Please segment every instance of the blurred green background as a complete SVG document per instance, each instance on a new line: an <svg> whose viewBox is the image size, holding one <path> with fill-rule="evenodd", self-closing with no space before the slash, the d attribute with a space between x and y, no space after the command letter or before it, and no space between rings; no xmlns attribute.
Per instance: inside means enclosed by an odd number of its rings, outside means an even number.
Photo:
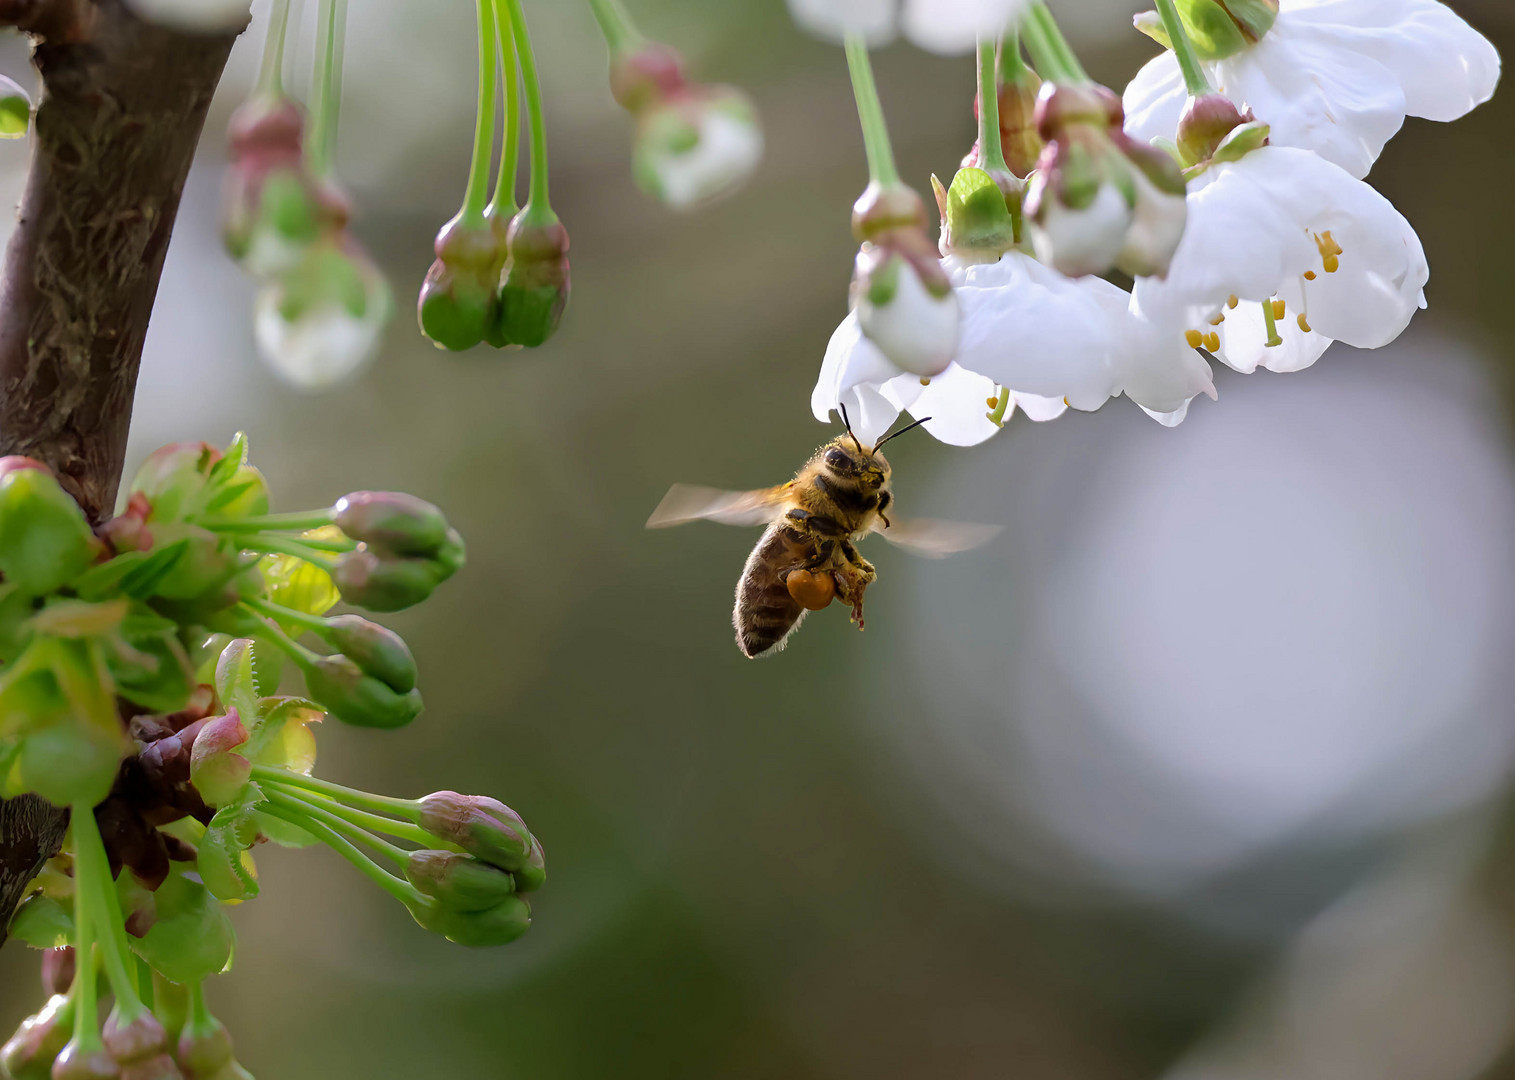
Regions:
<svg viewBox="0 0 1515 1080"><path fill-rule="evenodd" d="M935 565L879 550L866 635L828 609L772 661L746 662L730 640L730 595L753 535L706 525L649 534L642 522L672 481L750 488L782 481L828 433L807 405L825 340L846 310L850 205L867 177L841 50L796 32L779 0L632 0L644 30L685 50L697 77L742 85L761 108L769 149L754 183L723 204L680 217L641 197L628 179L629 126L605 92L605 54L584 4L527 3L546 82L554 203L573 236L573 300L559 336L536 352L440 354L419 337L409 311L437 230L461 197L472 119L471 5L362 0L351 7L340 168L362 212L356 228L394 281L401 308L378 363L349 387L307 398L276 383L250 345L252 284L218 251L216 209L225 119L251 82L259 27L239 42L186 195L143 367L131 462L165 441L248 434L281 510L320 505L357 487L408 489L443 506L470 543L468 569L420 609L393 617L420 661L428 713L403 732L321 731L322 776L407 796L445 787L502 797L544 838L550 873L530 935L505 950L469 952L432 936L326 850L261 852L263 896L235 912L241 941L235 971L209 991L257 1077L758 1078L1002 1077L1090 1080L1148 1077L1513 1078L1515 832L1506 785L1511 712L1502 614L1511 562L1505 412L1512 400L1515 101L1507 91L1454 126L1410 120L1371 177L1420 230L1433 270L1427 311L1391 357L1355 356L1339 347L1304 374L1218 378L1222 398L1165 432L1124 401L1038 427L1019 418L987 447L959 451L913 435L890 448L901 509L1012 525L995 547ZM1163 715L1198 709L1219 752L1232 752L1233 708L1274 761L1269 798L1294 816L1265 836L1247 783L1216 780L1203 801L1169 801L1134 718L1120 739L1025 685L1081 679L1040 660L1035 611L1148 633L1125 585L1152 565L1115 531L1117 584L1081 593L1052 572L1061 554L1102 537L1101 495L1136 452L1154 482L1209 462L1222 486L1256 466L1272 492L1322 477L1322 518L1300 549L1363 533L1321 580L1341 581L1377 551L1395 557L1357 593L1205 594L1241 626L1264 600L1286 653L1239 647L1196 623L1193 648L1228 658L1214 697L1189 702L1184 663L1145 665L1161 690L1142 702ZM973 138L971 64L893 44L875 62L902 173L922 191L931 171L947 178ZM1436 777L1392 811L1350 814L1331 797L1294 811L1289 776L1319 760L1301 717L1351 715L1333 761L1372 757L1379 717L1401 705L1419 740L1355 783L1391 803L1413 777ZM1375 656L1373 696L1330 682L1290 698L1292 623L1321 632L1321 653L1363 638L1358 620L1411 627L1407 664ZM1128 26L1135 3L1055 3L1094 77L1121 87L1153 48ZM1228 548L1194 540L1192 567L1164 597L1206 590L1224 565L1289 567L1299 548L1255 534ZM36 1008L35 957L14 943L0 954L0 1029ZM1381 529L1351 509L1362 487L1328 471L1336 453L1382 468L1382 505L1404 512ZM1504 0L1452 4L1505 50L1515 47L1515 10ZM1225 456L1228 411L1263 431L1263 452ZM1022 760L1011 737L1032 713L1054 741ZM1438 599L1461 587L1478 606L1475 648L1458 646L1473 617ZM1176 490L1197 523L1215 522L1204 486ZM18 191L25 150L2 148L0 182ZM1294 466L1265 448L1320 447ZM24 54L8 39L0 60L16 76ZM1438 767L1454 744L1475 762ZM1393 590L1423 583L1425 603Z"/></svg>

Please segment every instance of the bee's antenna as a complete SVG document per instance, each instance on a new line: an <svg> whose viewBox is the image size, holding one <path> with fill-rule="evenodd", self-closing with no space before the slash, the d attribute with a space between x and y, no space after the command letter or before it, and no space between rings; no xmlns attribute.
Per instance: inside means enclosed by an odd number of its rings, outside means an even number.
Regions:
<svg viewBox="0 0 1515 1080"><path fill-rule="evenodd" d="M862 445L853 431L844 404L839 401L838 406L847 434L852 437L855 445L860 453L864 452Z"/></svg>
<svg viewBox="0 0 1515 1080"><path fill-rule="evenodd" d="M895 438L931 420L933 418L928 416L916 420L903 428L891 434L887 434L876 443L872 452L876 453L882 445Z"/></svg>

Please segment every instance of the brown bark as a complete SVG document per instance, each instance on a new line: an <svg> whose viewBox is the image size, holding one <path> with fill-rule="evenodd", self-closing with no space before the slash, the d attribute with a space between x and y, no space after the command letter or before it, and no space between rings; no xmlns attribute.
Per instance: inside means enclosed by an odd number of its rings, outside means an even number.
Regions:
<svg viewBox="0 0 1515 1080"><path fill-rule="evenodd" d="M30 172L0 282L0 454L23 454L48 463L96 524L110 515L119 485L139 363L175 215L209 104L236 35L186 35L138 20L117 0L0 0L0 20L36 34L34 59L43 77L44 95L35 118ZM0 935L26 885L61 842L67 814L32 797L0 802Z"/></svg>

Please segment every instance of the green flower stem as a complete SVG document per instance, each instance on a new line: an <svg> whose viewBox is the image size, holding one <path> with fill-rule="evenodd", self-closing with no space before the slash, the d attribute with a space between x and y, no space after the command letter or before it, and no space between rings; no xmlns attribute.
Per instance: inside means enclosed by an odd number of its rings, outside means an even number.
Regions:
<svg viewBox="0 0 1515 1080"><path fill-rule="evenodd" d="M292 540L308 550L340 554L355 550L359 543L344 536L339 539L325 539L303 536L296 538L285 538L276 534L271 535L257 532L233 533L233 537L245 541L261 541L265 539L271 539L281 543Z"/></svg>
<svg viewBox="0 0 1515 1080"><path fill-rule="evenodd" d="M83 898L116 1003L116 1010L124 1021L134 1020L149 1011L138 995L134 973L127 966L128 949L122 915L107 857L94 815L93 806L75 804L71 810L74 839L76 897ZM81 966L88 954L78 953Z"/></svg>
<svg viewBox="0 0 1515 1080"><path fill-rule="evenodd" d="M316 566L330 573L336 569L336 562L326 557L324 553L299 540L291 538L259 534L239 538L242 547L248 550L269 553L290 555Z"/></svg>
<svg viewBox="0 0 1515 1080"><path fill-rule="evenodd" d="M406 850L370 833L331 810L288 790L275 788L264 788L264 793L270 804L283 807L293 813L302 815L313 821L320 822L347 839L356 843L365 844L403 867L409 854Z"/></svg>
<svg viewBox="0 0 1515 1080"><path fill-rule="evenodd" d="M268 813L308 831L349 861L362 873L407 906L422 903L422 894L407 882L387 872L362 853L358 848L321 822L305 817L278 804L264 804Z"/></svg>
<svg viewBox="0 0 1515 1080"><path fill-rule="evenodd" d="M874 80L866 44L861 35L849 34L845 41L845 50L865 145L871 183L883 187L899 185L900 181L881 104Z"/></svg>
<svg viewBox="0 0 1515 1080"><path fill-rule="evenodd" d="M590 6L603 34L612 55L632 50L641 45L644 39L618 0L589 0Z"/></svg>
<svg viewBox="0 0 1515 1080"><path fill-rule="evenodd" d="M545 226L553 224L558 220L550 205L548 190L548 159L541 91L521 0L503 0L508 7L510 26L524 85L526 105L531 127L530 176L524 222L532 226Z"/></svg>
<svg viewBox="0 0 1515 1080"><path fill-rule="evenodd" d="M272 642L289 656L294 663L304 671L321 658L318 654L300 644L287 634L273 619L266 617L247 607L262 624L266 635Z"/></svg>
<svg viewBox="0 0 1515 1080"><path fill-rule="evenodd" d="M88 869L84 861L76 858L74 908L74 942L76 953L76 970L74 987L77 991L72 1041L85 1053L103 1050L98 1018L98 1000L99 992L94 954L94 916L88 894ZM93 826L93 807L79 804L70 809L74 823L86 816ZM75 851L80 847L77 827L75 833Z"/></svg>
<svg viewBox="0 0 1515 1080"><path fill-rule="evenodd" d="M1261 301L1267 335L1266 347L1276 347L1283 344L1282 338L1278 333L1271 299Z"/></svg>
<svg viewBox="0 0 1515 1080"><path fill-rule="evenodd" d="M376 812L395 814L414 824L419 819L419 804L415 801L379 795L347 787L292 771L275 767L255 764L251 771L252 779L282 784L315 792L347 804Z"/></svg>
<svg viewBox="0 0 1515 1080"><path fill-rule="evenodd" d="M460 217L464 227L479 229L485 226L484 210L488 192L496 108L496 77L497 43L493 0L476 0L478 24L478 88L472 161Z"/></svg>
<svg viewBox="0 0 1515 1080"><path fill-rule="evenodd" d="M1057 81L1076 84L1089 83L1089 78L1043 2L1032 4L1025 17L1022 26L1026 44L1037 67L1042 76Z"/></svg>
<svg viewBox="0 0 1515 1080"><path fill-rule="evenodd" d="M241 602L244 606L281 624L287 623L298 625L319 635L323 634L329 629L324 617L286 607L260 597L251 597Z"/></svg>
<svg viewBox="0 0 1515 1080"><path fill-rule="evenodd" d="M211 1027L215 1024L215 1020L208 1008L205 998L202 979L187 984L189 1010L186 1026L203 1030Z"/></svg>
<svg viewBox="0 0 1515 1080"><path fill-rule="evenodd" d="M999 80L1005 83L1017 82L1027 74L1028 68L1022 55L1019 29L1013 26L1001 37L998 61Z"/></svg>
<svg viewBox="0 0 1515 1080"><path fill-rule="evenodd" d="M346 0L321 0L318 18L317 62L312 81L312 109L314 120L307 135L306 154L312 174L318 177L328 177L333 166L340 107L340 91L342 79L342 38L345 25Z"/></svg>
<svg viewBox="0 0 1515 1080"><path fill-rule="evenodd" d="M283 97L282 78L288 25L290 16L291 0L274 0L267 37L265 41L258 79L253 96Z"/></svg>
<svg viewBox="0 0 1515 1080"><path fill-rule="evenodd" d="M352 807L326 796L317 797L315 793L273 782L276 789L286 793L294 794L308 803L322 808L361 828L381 833L414 843L425 848L462 851L461 847L443 841L413 824Z"/></svg>
<svg viewBox="0 0 1515 1080"><path fill-rule="evenodd" d="M512 28L514 23L502 0L493 0L495 6L501 75L504 86L505 116L501 159L494 192L488 210L491 217L505 219L512 218L519 208L516 199L516 183L520 136L520 79Z"/></svg>
<svg viewBox="0 0 1515 1080"><path fill-rule="evenodd" d="M213 531L228 532L299 531L306 531L332 524L335 510L327 508L319 511L298 512L252 516L239 518L191 517L190 522Z"/></svg>
<svg viewBox="0 0 1515 1080"><path fill-rule="evenodd" d="M979 107L979 167L987 171L1007 174L1010 170L1004 158L999 124L995 45L992 40L981 38L977 42Z"/></svg>
<svg viewBox="0 0 1515 1080"><path fill-rule="evenodd" d="M1183 76L1186 88L1190 95L1197 97L1213 91L1202 68L1196 51L1176 8L1173 0L1156 0L1156 6Z"/></svg>

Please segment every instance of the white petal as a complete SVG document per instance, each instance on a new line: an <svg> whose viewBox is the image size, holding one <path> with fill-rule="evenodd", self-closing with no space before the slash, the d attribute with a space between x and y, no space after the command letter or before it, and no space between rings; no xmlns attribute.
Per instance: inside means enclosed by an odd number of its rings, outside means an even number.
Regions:
<svg viewBox="0 0 1515 1080"><path fill-rule="evenodd" d="M1248 301L1227 312L1225 320L1217 329L1222 346L1216 355L1232 369L1244 374L1250 374L1260 367L1279 373L1297 371L1311 366L1329 347L1331 339L1316 331L1304 332L1297 323L1298 308L1287 310L1283 319L1275 321L1275 329L1283 344L1269 347L1267 343L1266 323L1262 305L1271 301Z"/></svg>
<svg viewBox="0 0 1515 1080"><path fill-rule="evenodd" d="M1118 359L1122 391L1146 411L1170 426L1182 420L1190 399L1202 393L1212 398L1216 396L1210 366L1198 352L1186 344L1181 324L1165 316L1154 318L1147 316L1133 299L1118 329L1120 348Z"/></svg>
<svg viewBox="0 0 1515 1080"><path fill-rule="evenodd" d="M1400 84L1409 115L1440 121L1453 121L1491 97L1500 77L1501 60L1494 46L1447 6L1434 0L1330 0L1314 3L1284 3L1280 17L1292 25L1309 26L1312 32L1341 50L1355 52L1375 60L1391 71Z"/></svg>
<svg viewBox="0 0 1515 1080"><path fill-rule="evenodd" d="M388 310L382 303L370 302L365 316L355 317L340 304L324 304L309 309L294 321L286 320L280 312L281 286L272 283L260 290L256 301L254 331L261 355L277 375L296 388L311 391L328 388L352 376L377 355Z"/></svg>
<svg viewBox="0 0 1515 1080"><path fill-rule="evenodd" d="M894 36L896 29L897 0L787 0L792 17L801 28L818 37L840 43L848 33L861 34L870 45L884 43Z"/></svg>
<svg viewBox="0 0 1515 1080"><path fill-rule="evenodd" d="M1358 177L1366 175L1387 141L1401 128L1405 114L1405 96L1394 73L1372 57L1336 47L1306 27L1294 26L1281 14L1274 26L1256 46L1212 66L1217 88L1240 106L1252 108L1258 120L1269 124L1271 144L1312 150Z"/></svg>
<svg viewBox="0 0 1515 1080"><path fill-rule="evenodd" d="M976 37L998 38L1027 4L1027 0L905 0L901 18L902 30L916 45L932 51L949 54L966 52L974 49Z"/></svg>
<svg viewBox="0 0 1515 1080"><path fill-rule="evenodd" d="M1103 184L1090 205L1076 210L1065 206L1049 193L1043 197L1039 221L1030 221L1030 233L1038 259L1069 276L1101 274L1112 268L1120 254L1134 213L1122 193L1112 184ZM1034 189L1042 184L1042 177L1039 173L1032 183Z"/></svg>
<svg viewBox="0 0 1515 1080"><path fill-rule="evenodd" d="M1132 175L1136 196L1133 217L1117 262L1121 270L1132 275L1163 274L1167 272L1186 228L1186 200L1184 194L1171 194L1161 191L1139 170L1133 168Z"/></svg>
<svg viewBox="0 0 1515 1080"><path fill-rule="evenodd" d="M844 406L855 433L864 441L871 442L881 436L897 417L899 410L880 394L880 386L901 374L899 369L889 362L878 348L863 335L854 311L841 322L829 341L817 383L812 394L812 411L818 420L827 421Z"/></svg>
<svg viewBox="0 0 1515 1080"><path fill-rule="evenodd" d="M862 330L894 364L917 375L928 377L940 373L951 361L958 345L960 329L960 311L957 296L950 290L940 298L929 293L912 266L901 257L895 256L899 261L897 290L887 304L875 305L868 301L865 290L857 305L858 323Z"/></svg>
<svg viewBox="0 0 1515 1080"><path fill-rule="evenodd" d="M1066 399L1053 399L1030 394L1011 394L1011 408L1017 408L1034 422L1044 422L1058 418L1070 407ZM1010 416L1010 409L1007 409L1006 418Z"/></svg>
<svg viewBox="0 0 1515 1080"><path fill-rule="evenodd" d="M763 152L763 135L755 125L718 108L705 108L700 111L698 122L698 140L693 146L679 153L654 152L647 155L646 164L657 177L660 197L672 207L685 208L722 194L741 183L758 164Z"/></svg>
<svg viewBox="0 0 1515 1080"><path fill-rule="evenodd" d="M1171 51L1165 50L1146 63L1128 85L1123 96L1126 132L1134 138L1149 142L1156 138L1175 139L1179 120L1189 97L1177 62Z"/></svg>
<svg viewBox="0 0 1515 1080"><path fill-rule="evenodd" d="M145 20L181 30L202 33L221 33L245 28L250 19L251 0L128 0L128 5L137 15Z"/></svg>
<svg viewBox="0 0 1515 1080"><path fill-rule="evenodd" d="M1116 341L1109 311L1125 308L1124 292L1099 278L1070 279L1024 254L1011 251L994 264L949 269L963 308L962 334L957 356L958 362L1019 394L1030 394L1059 401L1066 399L1079 409L1096 409L1117 391L1115 364Z"/></svg>
<svg viewBox="0 0 1515 1080"><path fill-rule="evenodd" d="M997 393L993 381L954 363L923 387L921 378L911 375L902 375L884 385L883 393L897 408L908 410L914 418L930 417L923 427L938 440L949 445L974 446L993 436L999 429L988 417L987 399Z"/></svg>

